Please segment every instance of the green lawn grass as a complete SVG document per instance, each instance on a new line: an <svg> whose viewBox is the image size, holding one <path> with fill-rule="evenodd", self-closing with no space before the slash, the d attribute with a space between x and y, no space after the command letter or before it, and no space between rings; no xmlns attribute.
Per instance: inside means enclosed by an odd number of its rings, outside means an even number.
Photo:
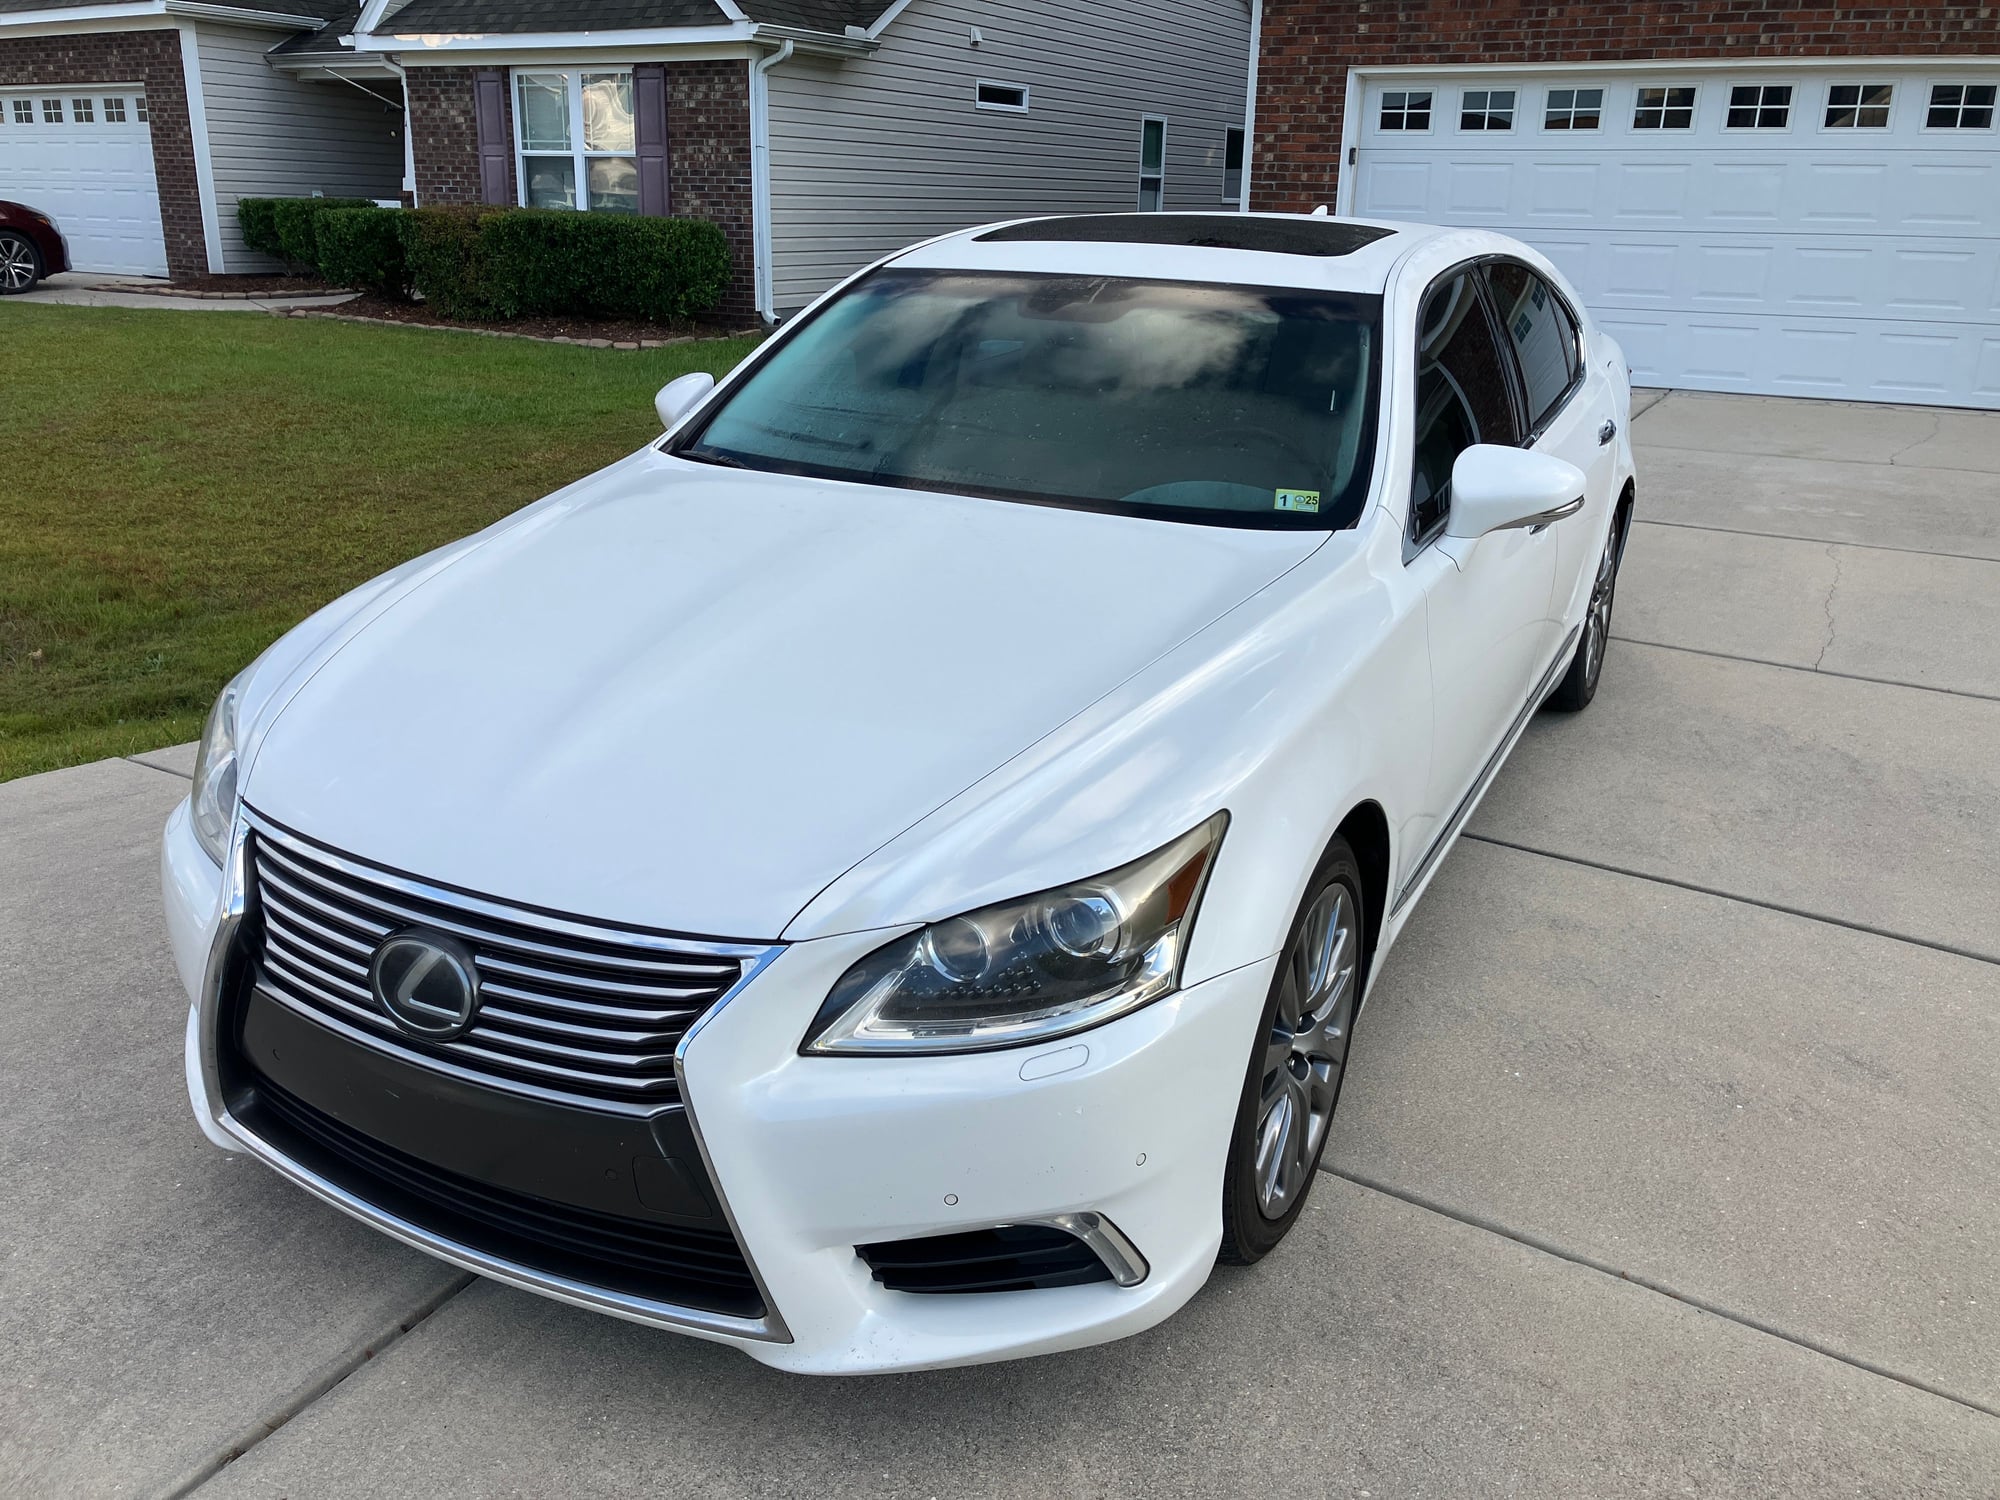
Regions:
<svg viewBox="0 0 2000 1500"><path fill-rule="evenodd" d="M330 599L398 562L465 534L638 447L659 430L650 402L660 384L692 369L722 373L747 353L755 339L717 340L636 353L254 314L109 310L0 304L0 779L193 739L218 688L280 633Z"/></svg>

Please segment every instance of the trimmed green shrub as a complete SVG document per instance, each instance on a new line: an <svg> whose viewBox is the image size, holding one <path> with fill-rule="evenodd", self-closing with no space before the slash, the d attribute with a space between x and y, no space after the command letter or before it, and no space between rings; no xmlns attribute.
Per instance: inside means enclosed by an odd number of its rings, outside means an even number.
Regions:
<svg viewBox="0 0 2000 1500"><path fill-rule="evenodd" d="M316 267L318 262L315 221L320 214L328 210L373 207L372 200L323 198L286 198L273 200L272 216L279 256L296 267Z"/></svg>
<svg viewBox="0 0 2000 1500"><path fill-rule="evenodd" d="M275 221L275 210L278 200L269 198L240 198L237 204L237 218L245 245L250 250L275 257L281 254Z"/></svg>
<svg viewBox="0 0 2000 1500"><path fill-rule="evenodd" d="M369 207L326 209L313 218L320 274L333 286L361 288L398 301L409 298L410 283L400 225L402 210Z"/></svg>
<svg viewBox="0 0 2000 1500"><path fill-rule="evenodd" d="M434 207L398 212L396 216L409 282L430 306L447 317L488 318L495 316L485 292L479 229L482 221L502 211L480 207Z"/></svg>
<svg viewBox="0 0 2000 1500"><path fill-rule="evenodd" d="M522 209L489 216L480 227L488 301L500 317L572 314L665 321L684 318L715 305L731 274L727 243L720 229L707 221L673 218L646 218L557 210Z"/></svg>
<svg viewBox="0 0 2000 1500"><path fill-rule="evenodd" d="M683 319L716 305L732 273L727 241L717 225L696 219L634 217L562 210L445 208L399 214L410 281L427 302L448 316L492 319L573 315L663 321Z"/></svg>

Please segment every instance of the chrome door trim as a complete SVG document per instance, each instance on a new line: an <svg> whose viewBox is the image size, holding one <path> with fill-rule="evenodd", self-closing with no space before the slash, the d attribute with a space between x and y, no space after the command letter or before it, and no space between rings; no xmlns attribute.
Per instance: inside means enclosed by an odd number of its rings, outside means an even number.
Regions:
<svg viewBox="0 0 2000 1500"><path fill-rule="evenodd" d="M1404 882L1390 910L1391 918L1400 913L1418 890L1478 804L1488 786L1532 718L1562 674L1582 629L1572 627L1508 730L1438 835L1434 838L1409 879Z"/></svg>

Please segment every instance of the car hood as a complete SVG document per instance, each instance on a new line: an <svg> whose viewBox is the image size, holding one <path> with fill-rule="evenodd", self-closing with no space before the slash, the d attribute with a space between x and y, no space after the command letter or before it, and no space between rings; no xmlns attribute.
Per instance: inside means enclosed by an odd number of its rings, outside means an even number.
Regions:
<svg viewBox="0 0 2000 1500"><path fill-rule="evenodd" d="M401 595L316 666L262 731L244 796L261 813L340 850L430 880L559 911L713 937L771 938L832 879L1308 555L1324 534L1199 527L1029 505L707 468L648 451L523 512Z"/></svg>

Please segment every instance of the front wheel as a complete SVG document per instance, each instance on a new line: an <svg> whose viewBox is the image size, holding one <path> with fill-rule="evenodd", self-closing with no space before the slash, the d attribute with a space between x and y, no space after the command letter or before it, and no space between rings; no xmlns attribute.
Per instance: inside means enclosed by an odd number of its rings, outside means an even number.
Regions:
<svg viewBox="0 0 2000 1500"><path fill-rule="evenodd" d="M1563 678L1546 700L1549 706L1561 711L1579 712L1593 700L1600 678L1608 639L1625 528L1622 517L1615 515L1593 584L1575 654Z"/></svg>
<svg viewBox="0 0 2000 1500"><path fill-rule="evenodd" d="M1358 862L1346 841L1337 839L1319 866L1294 921L1268 996L1242 1095L1224 1179L1222 1261L1233 1264L1252 1264L1274 1249L1296 1221L1314 1182L1340 1092L1363 978L1363 890Z"/></svg>
<svg viewBox="0 0 2000 1500"><path fill-rule="evenodd" d="M10 232L0 232L0 294L16 294L30 290L42 276L41 259L34 245L22 235Z"/></svg>

